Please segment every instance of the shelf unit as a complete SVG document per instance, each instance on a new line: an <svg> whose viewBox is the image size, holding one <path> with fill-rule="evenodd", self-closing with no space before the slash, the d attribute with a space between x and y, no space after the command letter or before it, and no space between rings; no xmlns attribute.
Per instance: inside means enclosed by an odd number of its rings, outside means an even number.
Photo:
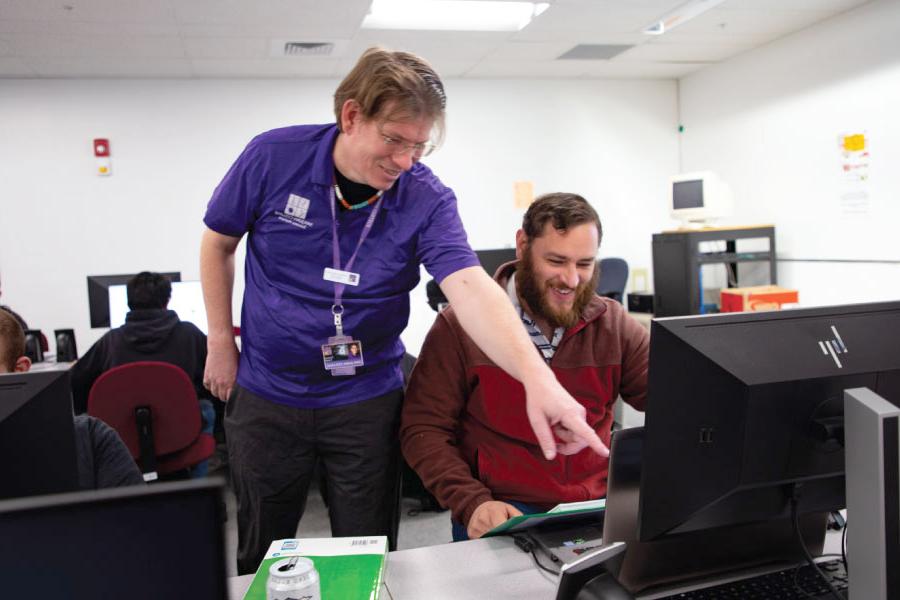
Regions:
<svg viewBox="0 0 900 600"><path fill-rule="evenodd" d="M701 266L711 264L724 264L729 266L734 276L733 288L741 284L737 281L738 263L768 262L769 272L769 284L777 284L775 241L775 228L771 225L760 226L728 228L712 228L670 231L654 234L652 240L652 247L654 290L654 314L658 317L700 314L702 305ZM737 252L738 240L767 239L767 249L742 252ZM700 245L707 242L725 242L725 251L701 252Z"/></svg>

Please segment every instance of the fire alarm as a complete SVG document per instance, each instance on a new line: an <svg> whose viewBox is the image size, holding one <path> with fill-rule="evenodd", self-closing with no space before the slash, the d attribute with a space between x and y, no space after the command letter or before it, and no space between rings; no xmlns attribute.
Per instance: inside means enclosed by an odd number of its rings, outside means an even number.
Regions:
<svg viewBox="0 0 900 600"><path fill-rule="evenodd" d="M93 140L94 152L96 157L110 157L110 152L108 139L99 138Z"/></svg>

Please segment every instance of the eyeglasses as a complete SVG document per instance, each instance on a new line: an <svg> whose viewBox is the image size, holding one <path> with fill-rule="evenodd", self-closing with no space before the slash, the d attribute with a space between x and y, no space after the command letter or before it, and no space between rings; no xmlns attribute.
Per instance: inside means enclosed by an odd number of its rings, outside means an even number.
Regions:
<svg viewBox="0 0 900 600"><path fill-rule="evenodd" d="M437 146L430 142L424 142L412 144L396 138L387 135L382 132L379 132L385 146L394 156L403 156L409 154L414 158L417 159L430 155Z"/></svg>

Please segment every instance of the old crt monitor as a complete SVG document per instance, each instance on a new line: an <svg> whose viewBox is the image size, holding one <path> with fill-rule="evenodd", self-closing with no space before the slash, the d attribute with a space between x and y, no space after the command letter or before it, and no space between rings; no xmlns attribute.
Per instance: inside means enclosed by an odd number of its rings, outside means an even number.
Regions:
<svg viewBox="0 0 900 600"><path fill-rule="evenodd" d="M199 480L186 482L133 486L0 502L0 562L3 566L3 596L10 598L49 598L88 599L127 598L131 600L189 598L193 600L223 600L227 598L222 522L224 505L220 481Z"/></svg>
<svg viewBox="0 0 900 600"><path fill-rule="evenodd" d="M801 482L798 512L807 513L834 510L844 507L843 390L865 386L894 404L900 404L900 302L877 303L755 313L740 313L659 319L652 324L648 395L639 506L639 540L648 541L666 535L789 517L792 485Z"/></svg>
<svg viewBox="0 0 900 600"><path fill-rule="evenodd" d="M732 207L733 203L730 188L712 171L700 171L676 175L670 179L670 198L671 216L680 221L687 227L694 227L706 225L717 219L728 216L732 213Z"/></svg>
<svg viewBox="0 0 900 600"><path fill-rule="evenodd" d="M208 324L202 290L201 281L176 281L171 283L171 297L168 305L169 309L175 311L181 321L190 322L197 326L204 334L208 333ZM129 310L127 300L127 285L115 285L109 287L109 323L112 328L122 326Z"/></svg>
<svg viewBox="0 0 900 600"><path fill-rule="evenodd" d="M110 327L109 298L108 288L113 285L125 285L136 273L129 274L107 275L87 275L87 285L91 327L96 328ZM173 282L182 280L180 272L164 272L160 274Z"/></svg>
<svg viewBox="0 0 900 600"><path fill-rule="evenodd" d="M4 457L0 462L0 499L74 491L78 486L70 379L68 370L61 369L21 373L0 374L0 456Z"/></svg>

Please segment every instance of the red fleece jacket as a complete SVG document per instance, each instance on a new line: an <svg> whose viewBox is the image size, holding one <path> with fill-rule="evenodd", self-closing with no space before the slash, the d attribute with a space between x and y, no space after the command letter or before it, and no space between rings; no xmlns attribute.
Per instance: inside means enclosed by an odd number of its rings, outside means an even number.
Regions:
<svg viewBox="0 0 900 600"><path fill-rule="evenodd" d="M561 502L572 502L605 497L608 461L587 448L571 456L558 455L553 461L545 460L527 418L524 387L490 360L462 329L451 307L439 314L425 342L410 379L402 414L401 437L403 455L441 505L451 509L453 518L466 525L477 506L489 500L520 501L547 509ZM646 396L649 335L646 329L627 314L621 304L596 295L585 309L579 322L565 333L549 365L564 388L587 409L587 421L608 445L613 418L613 404L619 395L637 410L643 410ZM516 264L511 262L499 270L496 279L504 288Z"/></svg>

